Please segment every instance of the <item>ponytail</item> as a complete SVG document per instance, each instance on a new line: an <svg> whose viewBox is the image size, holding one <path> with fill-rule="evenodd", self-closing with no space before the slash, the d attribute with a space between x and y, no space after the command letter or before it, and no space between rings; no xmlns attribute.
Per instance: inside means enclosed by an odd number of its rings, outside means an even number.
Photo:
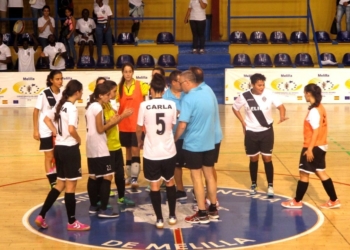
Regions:
<svg viewBox="0 0 350 250"><path fill-rule="evenodd" d="M62 97L57 106L56 105L56 110L54 118L55 123L56 122L58 122L60 118L60 111L65 102L67 101L69 96L67 94L66 88L62 93Z"/></svg>

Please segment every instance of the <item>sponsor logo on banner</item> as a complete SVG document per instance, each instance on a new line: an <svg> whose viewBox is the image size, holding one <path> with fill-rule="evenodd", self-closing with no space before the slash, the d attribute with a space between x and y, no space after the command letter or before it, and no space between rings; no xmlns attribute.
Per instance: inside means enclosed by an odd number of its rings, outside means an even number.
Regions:
<svg viewBox="0 0 350 250"><path fill-rule="evenodd" d="M7 90L7 88L0 88L0 94L2 94L6 92Z"/></svg>
<svg viewBox="0 0 350 250"><path fill-rule="evenodd" d="M345 96L345 100L350 100L350 96Z"/></svg>
<svg viewBox="0 0 350 250"><path fill-rule="evenodd" d="M239 79L233 82L235 83L233 84L235 88L243 92L244 92L250 89L251 88L250 79L246 78L241 78Z"/></svg>
<svg viewBox="0 0 350 250"><path fill-rule="evenodd" d="M32 82L36 79L32 78L28 78L24 77L23 80L25 81L22 81L18 82L13 85L13 89L16 93L20 94L29 95L36 95L38 94L43 90L36 84Z"/></svg>
<svg viewBox="0 0 350 250"><path fill-rule="evenodd" d="M307 83L312 84L316 84L324 91L331 92L329 91L334 91L339 88L339 84L334 84L331 79L326 79L317 78L313 78ZM319 74L319 76L327 77L329 78L329 75L327 74Z"/></svg>
<svg viewBox="0 0 350 250"><path fill-rule="evenodd" d="M13 100L13 104L19 104L19 100Z"/></svg>
<svg viewBox="0 0 350 250"><path fill-rule="evenodd" d="M345 83L346 88L350 89L350 79L348 79Z"/></svg>
<svg viewBox="0 0 350 250"><path fill-rule="evenodd" d="M2 100L2 104L8 104L8 100Z"/></svg>
<svg viewBox="0 0 350 250"><path fill-rule="evenodd" d="M339 100L339 96L334 96L334 100Z"/></svg>
<svg viewBox="0 0 350 250"><path fill-rule="evenodd" d="M284 78L278 78L272 81L271 84L272 89L275 90L285 92L295 92L301 89L302 88L302 84L297 84L291 79L292 75L288 74L282 74L280 75Z"/></svg>
<svg viewBox="0 0 350 250"><path fill-rule="evenodd" d="M301 96L297 96L297 100L302 100L304 98Z"/></svg>
<svg viewBox="0 0 350 250"><path fill-rule="evenodd" d="M78 103L83 103L83 101L84 100L80 99L79 98Z"/></svg>

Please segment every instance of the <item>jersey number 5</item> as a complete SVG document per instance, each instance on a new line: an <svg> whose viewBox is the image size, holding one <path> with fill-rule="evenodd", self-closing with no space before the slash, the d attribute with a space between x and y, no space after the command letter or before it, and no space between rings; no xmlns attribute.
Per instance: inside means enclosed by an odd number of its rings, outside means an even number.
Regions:
<svg viewBox="0 0 350 250"><path fill-rule="evenodd" d="M163 113L157 113L156 116L156 124L159 125L159 124L161 125L161 129L159 130L158 128L157 131L156 131L158 135L160 135L164 134L165 130L165 123L163 119L160 119L165 117L165 114Z"/></svg>

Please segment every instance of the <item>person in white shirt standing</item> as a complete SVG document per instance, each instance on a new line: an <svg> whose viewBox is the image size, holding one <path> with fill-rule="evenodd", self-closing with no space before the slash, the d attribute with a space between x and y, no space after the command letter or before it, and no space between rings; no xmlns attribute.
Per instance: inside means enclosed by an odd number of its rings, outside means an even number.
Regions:
<svg viewBox="0 0 350 250"><path fill-rule="evenodd" d="M51 34L48 38L49 45L45 47L43 52L41 53L41 57L42 57L46 60L49 65L51 70L65 70L66 64L65 65L66 53L66 49L63 43L59 42L56 42L56 40L55 35ZM55 62L55 60L56 56L60 56L61 58Z"/></svg>
<svg viewBox="0 0 350 250"><path fill-rule="evenodd" d="M23 18L23 0L9 0L8 3L8 8L9 18L16 18L19 20ZM13 30L14 25L17 20L10 20L10 32L14 31Z"/></svg>
<svg viewBox="0 0 350 250"><path fill-rule="evenodd" d="M4 34L0 33L0 71L7 71L7 64L11 63L12 61L11 53L9 47L5 44L3 42L3 35Z"/></svg>
<svg viewBox="0 0 350 250"><path fill-rule="evenodd" d="M144 4L142 0L129 0L129 16L133 17L133 24L131 30L132 34L134 35L135 41L136 42L138 42L138 35L140 28L140 22L139 18L142 18L144 15Z"/></svg>
<svg viewBox="0 0 350 250"><path fill-rule="evenodd" d="M38 35L38 18L42 17L43 14L42 11L43 8L46 4L45 0L35 0L35 2L31 4L31 9L33 21L33 27L34 35L37 39Z"/></svg>
<svg viewBox="0 0 350 250"><path fill-rule="evenodd" d="M38 47L38 43L34 35L30 34L30 38L31 38L34 44L34 46L33 47L29 47L29 39L27 38L23 38L22 41L22 48L18 48L18 38L17 40L18 35L19 34L15 33L15 38L13 47L18 56L18 71L21 72L33 72L37 70L35 68L34 55Z"/></svg>
<svg viewBox="0 0 350 250"><path fill-rule="evenodd" d="M157 218L156 223L156 228L164 228L164 222L161 207L161 199L160 186L163 179L166 183L166 189L169 208L169 218L168 223L172 225L176 224L175 205L176 207L176 191L174 179L174 174L176 162L176 149L172 127L176 124L177 115L177 111L175 102L168 100L162 98L166 84L165 77L159 74L155 74L150 83L152 99L141 103L139 108L136 133L139 147L143 149L144 176L146 180L150 182L150 197ZM144 141L142 137L143 128L145 128L146 134Z"/></svg>
<svg viewBox="0 0 350 250"><path fill-rule="evenodd" d="M76 33L78 34L80 47L79 50L79 56L78 61L80 61L83 53L84 52L85 44L89 44L89 52L90 58L93 58L94 44L94 40L93 36L95 32L96 26L96 25L93 19L89 18L89 10L87 9L83 9L82 12L82 18L78 19L76 25Z"/></svg>
<svg viewBox="0 0 350 250"><path fill-rule="evenodd" d="M47 40L49 36L49 35L54 33L55 24L55 20L50 16L50 7L46 5L42 8L42 10L43 16L38 19L39 41L40 44L42 48L42 50L48 45L48 41Z"/></svg>

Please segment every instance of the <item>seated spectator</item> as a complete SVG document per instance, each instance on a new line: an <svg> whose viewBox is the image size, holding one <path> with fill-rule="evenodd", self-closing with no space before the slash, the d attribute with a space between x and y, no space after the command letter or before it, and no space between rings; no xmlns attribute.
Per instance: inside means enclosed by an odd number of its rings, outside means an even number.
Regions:
<svg viewBox="0 0 350 250"><path fill-rule="evenodd" d="M19 34L15 33L15 38L13 47L18 56L18 71L21 72L36 72L35 68L34 55L38 47L38 43L34 35L35 34L30 34L30 38L31 38L34 44L34 46L33 47L29 47L29 39L27 38L23 38L22 41L22 48L18 48L18 35Z"/></svg>
<svg viewBox="0 0 350 250"><path fill-rule="evenodd" d="M73 15L72 16L73 11L71 8L67 7L65 11L66 17L66 19L62 27L61 37L66 47L67 53L68 56L73 58L73 59L76 64L77 58L74 42L74 33L76 29L76 20Z"/></svg>
<svg viewBox="0 0 350 250"><path fill-rule="evenodd" d="M66 65L65 64L65 60L67 56L66 53L66 49L63 43L59 42L56 42L56 38L54 34L50 34L52 35L49 35L48 40L49 45L45 47L41 55L49 64L51 70L65 70ZM57 56L61 57L56 63L54 60L56 57Z"/></svg>
<svg viewBox="0 0 350 250"><path fill-rule="evenodd" d="M342 31L341 28L341 21L344 14L346 14L346 30L350 32L350 1L348 0L337 0L338 4L337 5L337 12L336 16L337 24L337 30L338 32Z"/></svg>
<svg viewBox="0 0 350 250"><path fill-rule="evenodd" d="M32 19L33 18L34 18L33 23L33 27L34 35L37 39L38 35L38 18L42 17L42 9L46 4L45 0L36 0L35 2L31 4Z"/></svg>
<svg viewBox="0 0 350 250"><path fill-rule="evenodd" d="M4 34L0 33L0 71L7 71L7 64L11 63L12 61L11 53L9 47L5 44L3 42L3 35Z"/></svg>
<svg viewBox="0 0 350 250"><path fill-rule="evenodd" d="M42 8L43 16L38 19L39 41L40 44L43 50L48 44L48 42L47 40L49 36L49 35L54 33L55 23L54 19L51 17L50 16L50 7L46 5Z"/></svg>
<svg viewBox="0 0 350 250"><path fill-rule="evenodd" d="M2 19L7 18L7 0L0 0L0 18ZM1 21L0 24L1 25L0 30L1 33L6 33L6 27L7 29L6 25L7 21Z"/></svg>
<svg viewBox="0 0 350 250"><path fill-rule="evenodd" d="M9 0L8 3L8 8L9 18L17 18L18 20L23 18L23 0ZM14 31L13 30L14 24L15 24L17 20L10 20L10 32Z"/></svg>
<svg viewBox="0 0 350 250"><path fill-rule="evenodd" d="M82 18L78 19L76 27L76 31L77 33L79 38L78 43L80 44L79 53L79 60L80 62L83 52L84 52L85 44L89 44L89 54L92 59L93 56L94 46L94 41L93 36L95 32L96 26L96 25L93 19L89 18L89 10L87 9L83 9L82 14Z"/></svg>

